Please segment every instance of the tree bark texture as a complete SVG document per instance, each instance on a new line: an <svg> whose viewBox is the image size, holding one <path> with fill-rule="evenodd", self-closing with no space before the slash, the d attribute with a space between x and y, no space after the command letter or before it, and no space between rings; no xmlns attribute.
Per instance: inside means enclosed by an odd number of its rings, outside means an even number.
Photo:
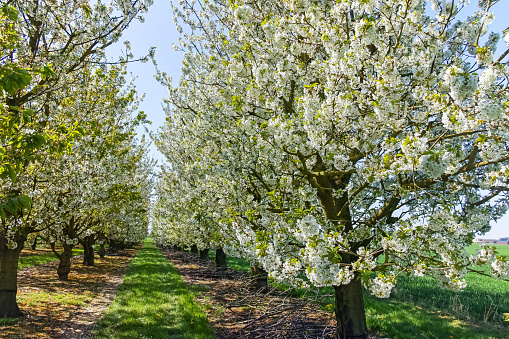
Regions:
<svg viewBox="0 0 509 339"><path fill-rule="evenodd" d="M349 232L353 230L350 201L347 188L352 174L345 174L340 177L334 177L326 175L312 176L308 177L310 184L317 189L317 195L320 201L325 217L342 228L342 233L347 237ZM335 314L337 322L337 330L340 339L362 339L367 338L367 329L362 292L361 283L357 276L349 284L340 286L334 286L335 292ZM313 169L315 172L325 171L326 169L321 158L317 155L317 162ZM342 263L349 265L357 258L342 252ZM334 196L333 192L343 190L342 196Z"/></svg>
<svg viewBox="0 0 509 339"><path fill-rule="evenodd" d="M14 249L9 249L7 245L7 239L4 237L0 237L0 318L4 317L15 318L20 317L22 314L16 302L17 286L17 273L19 256L24 244L24 241L19 241L18 246Z"/></svg>
<svg viewBox="0 0 509 339"><path fill-rule="evenodd" d="M368 334L367 330L361 283L360 279L354 278L349 284L340 286L334 286L335 294L335 312L337 323L338 334L340 339L366 339Z"/></svg>
<svg viewBox="0 0 509 339"><path fill-rule="evenodd" d="M266 271L262 268L256 265L251 267L251 273L253 281L252 283L252 287L257 291L266 292L268 289L268 279L267 281L268 276Z"/></svg>
<svg viewBox="0 0 509 339"><path fill-rule="evenodd" d="M32 250L36 250L37 246L37 242L38 238L37 235L34 239L34 240L31 247Z"/></svg>
<svg viewBox="0 0 509 339"><path fill-rule="evenodd" d="M83 265L90 266L94 266L95 261L94 260L95 251L94 250L94 246L95 240L93 235L89 236L88 236L83 239L82 244L84 248Z"/></svg>
<svg viewBox="0 0 509 339"><path fill-rule="evenodd" d="M105 246L102 242L100 245L99 254L99 255L101 259L104 258L106 253Z"/></svg>
<svg viewBox="0 0 509 339"><path fill-rule="evenodd" d="M61 281L68 281L68 276L70 272L72 261L72 250L74 246L65 244L63 246L63 251L59 256L60 262L57 270L58 278Z"/></svg>
<svg viewBox="0 0 509 339"><path fill-rule="evenodd" d="M218 248L217 247L215 256L216 268L218 270L226 270L227 266L226 255L222 248Z"/></svg>
<svg viewBox="0 0 509 339"><path fill-rule="evenodd" d="M200 254L200 259L205 260L207 260L209 256L209 249L203 249L205 250L201 250L199 254Z"/></svg>

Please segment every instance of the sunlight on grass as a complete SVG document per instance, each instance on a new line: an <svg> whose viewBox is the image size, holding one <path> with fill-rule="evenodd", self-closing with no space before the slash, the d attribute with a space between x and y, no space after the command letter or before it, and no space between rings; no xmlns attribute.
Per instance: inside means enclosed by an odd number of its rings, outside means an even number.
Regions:
<svg viewBox="0 0 509 339"><path fill-rule="evenodd" d="M49 262L54 261L58 259L54 253L50 252L46 253L34 255L31 255L19 258L18 269L22 269L43 264ZM83 254L83 249L73 249L73 254L74 256Z"/></svg>
<svg viewBox="0 0 509 339"><path fill-rule="evenodd" d="M467 319L479 322L491 321L499 323L503 323L504 318L503 313L509 312L509 282L496 279L492 277L483 276L476 273L470 273L466 275L467 287L462 291L457 292L448 290L441 288L438 281L429 277L401 277L391 295L391 299L408 303L426 308L432 311L440 310L441 311L462 319ZM495 245L502 255L509 255L509 245ZM469 253L474 254L476 249L480 249L479 245L471 245L466 249ZM484 269L489 273L489 266ZM505 336L509 339L509 332Z"/></svg>
<svg viewBox="0 0 509 339"><path fill-rule="evenodd" d="M25 293L22 295L18 295L17 300L20 305L41 305L49 303L57 303L63 305L69 305L80 306L88 303L93 300L93 295L89 294L82 294L78 295L72 294L66 294L46 292L39 291L37 292L29 293Z"/></svg>
<svg viewBox="0 0 509 339"><path fill-rule="evenodd" d="M227 267L238 271L246 271L246 272L250 271L250 263L246 260L242 258L227 256ZM209 259L213 261L215 261L215 250L210 250L209 253Z"/></svg>
<svg viewBox="0 0 509 339"><path fill-rule="evenodd" d="M99 324L99 328L96 334L98 338L141 338L145 337L154 338L182 338L197 339L214 338L213 331L209 325L205 314L194 300L195 294L189 290L178 273L154 245L147 239L144 246L137 254L130 264L123 283L119 289L115 299L108 309L106 314Z"/></svg>
<svg viewBox="0 0 509 339"><path fill-rule="evenodd" d="M437 313L431 313L427 310L421 309L415 306L400 302L388 300L382 300L370 296L365 298L365 303L367 319L367 323L370 331L395 339L420 338L457 338L484 339L507 338L509 333L507 330L499 329L492 325L484 324L477 326L467 324L452 317L444 316Z"/></svg>

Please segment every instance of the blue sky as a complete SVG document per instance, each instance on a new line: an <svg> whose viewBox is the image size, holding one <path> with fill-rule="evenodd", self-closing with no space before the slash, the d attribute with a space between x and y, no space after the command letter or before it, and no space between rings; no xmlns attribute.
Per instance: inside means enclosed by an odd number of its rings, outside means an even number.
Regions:
<svg viewBox="0 0 509 339"><path fill-rule="evenodd" d="M158 67L172 76L174 82L179 81L182 53L173 50L172 45L178 41L178 34L173 24L170 0L154 0L154 4L145 15L145 23L134 21L122 36L121 41L130 41L135 58L146 55L151 47L156 47L156 56ZM128 71L136 78L135 82L138 93L145 93L145 97L139 108L144 111L152 122L152 126L147 126L149 130L156 132L158 128L164 124L165 114L162 107L163 98L167 97L167 89L158 83L154 78L155 70L151 62L143 63L138 62L129 64ZM492 8L495 15L495 21L490 27L491 31L500 32L508 27L509 5L509 0L502 0ZM484 238L497 238L509 235L509 215L505 215L498 223L494 223L491 231L484 236ZM107 56L115 61L122 52L122 44L118 43L107 50ZM152 146L151 155L162 163L164 157ZM471 0L470 7L466 14L476 10L477 0ZM500 54L504 49L505 42L501 39L496 55ZM143 129L139 129L139 134L143 133Z"/></svg>

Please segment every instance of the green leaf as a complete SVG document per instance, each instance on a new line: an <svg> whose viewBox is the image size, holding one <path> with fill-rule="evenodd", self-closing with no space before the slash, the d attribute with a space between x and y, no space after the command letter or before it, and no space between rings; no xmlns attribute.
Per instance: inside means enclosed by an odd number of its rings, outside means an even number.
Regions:
<svg viewBox="0 0 509 339"><path fill-rule="evenodd" d="M13 199L5 204L4 205L4 209L11 213L11 214L15 214L17 211L17 209L14 203L12 202L16 199ZM17 203L17 200L16 201Z"/></svg>
<svg viewBox="0 0 509 339"><path fill-rule="evenodd" d="M8 168L9 174L10 179L14 182L16 182L16 174L14 170L11 166L5 166Z"/></svg>
<svg viewBox="0 0 509 339"><path fill-rule="evenodd" d="M26 195L21 195L17 197L18 201L28 210L30 211L32 207L32 203L33 203L32 199Z"/></svg>
<svg viewBox="0 0 509 339"><path fill-rule="evenodd" d="M92 8L91 10L90 4L86 3L84 4L82 4L81 7L87 18L90 18L92 13Z"/></svg>

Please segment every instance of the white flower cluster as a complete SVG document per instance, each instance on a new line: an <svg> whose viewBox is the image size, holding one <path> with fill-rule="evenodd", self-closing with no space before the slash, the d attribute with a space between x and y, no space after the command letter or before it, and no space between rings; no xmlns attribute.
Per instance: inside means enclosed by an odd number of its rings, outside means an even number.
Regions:
<svg viewBox="0 0 509 339"><path fill-rule="evenodd" d="M478 76L469 72L465 72L458 67L454 66L447 69L443 77L445 83L450 89L450 94L453 99L457 101L461 101L466 99L470 97L477 90L478 80Z"/></svg>
<svg viewBox="0 0 509 339"><path fill-rule="evenodd" d="M497 258L497 259L492 262L491 265L491 274L499 278L504 278L508 276L509 274L509 264L506 260Z"/></svg>
<svg viewBox="0 0 509 339"><path fill-rule="evenodd" d="M186 1L176 13L177 21L188 24L198 37L181 41L180 48L186 51L181 78L176 88L168 84L170 95L167 122L155 142L170 163L159 184L154 226L162 240L172 244L222 247L230 253L242 256L270 273L277 281L318 286L340 286L360 283L358 277L367 276L365 284L377 297L388 297L401 271L412 271L416 276L432 275L450 289L464 288L465 267L471 263L464 249L475 233L487 231L490 219L500 217L508 198L491 199L485 192L502 188L509 147L509 128L506 104L509 100L507 89L498 81L508 74L507 65L493 63L497 34L490 34L486 46L465 52L465 46L474 46L479 34L486 34L493 15L478 11L463 22L450 23L449 16L462 8L449 1L433 0L436 15L430 16L422 1L356 0L348 2L266 1L251 2L242 0L220 6L210 1L192 9ZM477 57L480 76L472 70ZM494 265L502 272L502 261ZM201 27L194 24L199 17Z"/></svg>
<svg viewBox="0 0 509 339"><path fill-rule="evenodd" d="M395 285L395 280L394 276L377 275L374 279L373 278L370 282L367 288L371 291L371 294L379 298L386 298L390 297L391 292Z"/></svg>

